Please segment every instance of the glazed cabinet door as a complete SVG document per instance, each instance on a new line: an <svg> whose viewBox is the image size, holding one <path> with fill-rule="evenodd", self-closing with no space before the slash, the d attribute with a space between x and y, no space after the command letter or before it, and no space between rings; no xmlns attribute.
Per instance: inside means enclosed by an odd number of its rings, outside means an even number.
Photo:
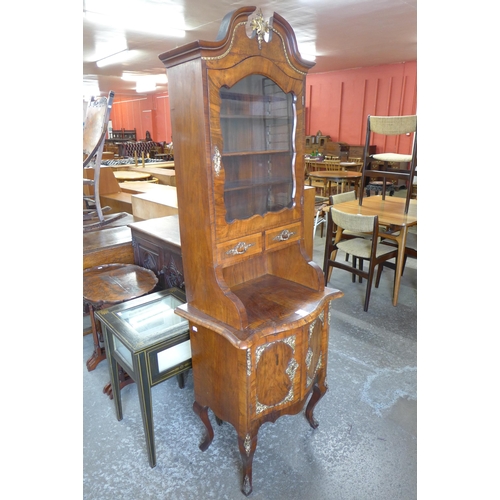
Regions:
<svg viewBox="0 0 500 500"><path fill-rule="evenodd" d="M210 86L212 155L216 218L216 231L219 240L232 239L251 232L300 220L301 212L301 200L297 198L297 190L295 138L297 113L297 97L302 91L302 82L286 78L290 88L284 89L277 83L279 72L267 61L270 73L248 74L250 67L248 62L242 63L239 71L232 72L213 70L208 70Z"/></svg>

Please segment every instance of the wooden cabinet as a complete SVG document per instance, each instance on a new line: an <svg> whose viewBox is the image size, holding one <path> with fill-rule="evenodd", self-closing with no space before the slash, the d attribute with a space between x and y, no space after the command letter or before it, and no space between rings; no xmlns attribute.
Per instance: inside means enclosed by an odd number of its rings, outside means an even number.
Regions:
<svg viewBox="0 0 500 500"><path fill-rule="evenodd" d="M162 290L176 288L184 289L183 265L180 244L178 215L155 218L129 224L131 232L134 259L134 263L149 270L153 271L158 278L157 289Z"/></svg>
<svg viewBox="0 0 500 500"><path fill-rule="evenodd" d="M359 158L363 159L365 146L363 145L350 145L349 148L349 158ZM374 145L369 145L368 154L371 155L376 153L376 146Z"/></svg>
<svg viewBox="0 0 500 500"><path fill-rule="evenodd" d="M322 270L312 261L305 245L304 220L304 101L305 77L312 64L300 58L292 27L276 12L268 22L252 7L243 7L224 17L216 42L198 41L159 55L168 72L173 139L176 146L176 167L179 223L187 303L175 311L189 320L191 340L195 400L193 408L206 426L206 436L200 447L206 449L215 435L207 415L210 408L220 422L229 422L236 428L243 467L243 492L247 495L252 491L252 460L256 448L258 428L265 422L274 421L282 415L299 413L307 403L305 414L311 426L316 427L312 409L325 393L330 301L342 296L341 291L325 288Z"/></svg>

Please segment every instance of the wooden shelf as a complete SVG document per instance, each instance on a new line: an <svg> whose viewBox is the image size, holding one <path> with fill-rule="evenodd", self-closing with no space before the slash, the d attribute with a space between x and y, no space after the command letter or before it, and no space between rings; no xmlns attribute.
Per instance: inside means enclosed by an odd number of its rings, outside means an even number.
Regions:
<svg viewBox="0 0 500 500"><path fill-rule="evenodd" d="M236 183L227 183L224 187L224 192L227 192L241 190L254 189L276 185L285 184L292 184L293 181L291 177L287 179L276 179L268 180L264 179L250 182L246 181L240 181Z"/></svg>
<svg viewBox="0 0 500 500"><path fill-rule="evenodd" d="M265 155L287 154L292 155L291 151L288 149L271 149L273 150L250 151L225 151L222 153L222 157L248 156Z"/></svg>

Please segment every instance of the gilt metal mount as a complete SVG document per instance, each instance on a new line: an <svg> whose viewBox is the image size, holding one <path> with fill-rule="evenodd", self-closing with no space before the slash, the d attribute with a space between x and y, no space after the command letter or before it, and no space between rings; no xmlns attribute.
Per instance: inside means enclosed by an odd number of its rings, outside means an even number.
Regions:
<svg viewBox="0 0 500 500"><path fill-rule="evenodd" d="M263 18L262 12L260 9L257 15L251 22L250 26L255 33L256 31L259 48L259 51L262 47L262 41L264 40L264 36L269 33L269 25L268 21Z"/></svg>

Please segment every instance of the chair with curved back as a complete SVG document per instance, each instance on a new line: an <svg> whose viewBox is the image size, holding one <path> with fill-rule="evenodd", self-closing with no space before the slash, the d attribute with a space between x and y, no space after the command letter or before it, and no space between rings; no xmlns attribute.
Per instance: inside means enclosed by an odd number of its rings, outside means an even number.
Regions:
<svg viewBox="0 0 500 500"><path fill-rule="evenodd" d="M392 180L405 180L407 193L405 207L405 215L408 211L414 176L416 175L417 153L417 115L393 116L374 116L368 115L365 146L364 150L361 185L359 202L362 206L363 192L366 185L378 183L381 189L383 199L385 199L387 186L394 190ZM405 136L413 134L411 154L403 154L387 152L369 155L369 150L372 133L388 136ZM401 137L395 139L400 141Z"/></svg>
<svg viewBox="0 0 500 500"><path fill-rule="evenodd" d="M84 232L94 230L119 219L127 215L126 213L119 213L107 218L104 217L103 212L110 209L110 207L101 207L100 196L100 172L102 156L110 113L114 96L114 92L110 91L107 97L92 97L88 104L83 131L83 169L93 169L93 178L84 175L83 183L84 187L84 193L83 198L85 205L83 217L84 225Z"/></svg>

